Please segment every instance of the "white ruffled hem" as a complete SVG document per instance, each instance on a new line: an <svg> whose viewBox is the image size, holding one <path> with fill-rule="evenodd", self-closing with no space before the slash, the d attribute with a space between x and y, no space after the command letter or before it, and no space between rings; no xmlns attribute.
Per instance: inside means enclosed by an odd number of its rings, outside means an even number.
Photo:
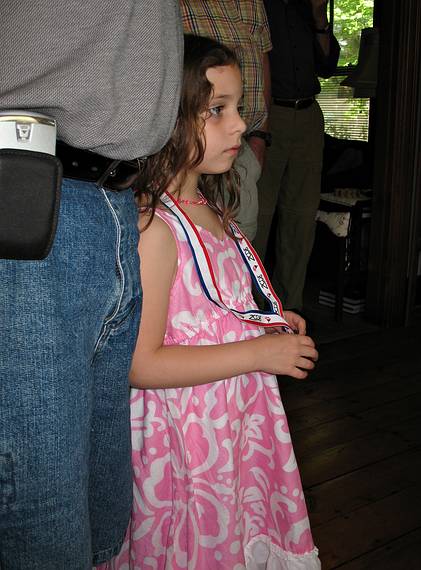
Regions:
<svg viewBox="0 0 421 570"><path fill-rule="evenodd" d="M255 537L247 545L245 550L246 566L246 570L321 570L321 563L318 557L318 550L315 546L313 550L303 554L295 554L284 550L277 545L273 544L268 536L261 535Z"/></svg>

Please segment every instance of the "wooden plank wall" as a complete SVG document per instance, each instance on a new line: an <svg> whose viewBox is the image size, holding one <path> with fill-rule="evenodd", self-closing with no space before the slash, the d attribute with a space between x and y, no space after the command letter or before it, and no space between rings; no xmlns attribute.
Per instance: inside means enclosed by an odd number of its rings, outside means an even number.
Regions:
<svg viewBox="0 0 421 570"><path fill-rule="evenodd" d="M390 329L335 342L321 347L318 367L309 380L299 382L281 376L279 382L306 495L315 542L319 548L323 570L340 568L346 570L421 570L421 334L415 326L403 329Z"/></svg>

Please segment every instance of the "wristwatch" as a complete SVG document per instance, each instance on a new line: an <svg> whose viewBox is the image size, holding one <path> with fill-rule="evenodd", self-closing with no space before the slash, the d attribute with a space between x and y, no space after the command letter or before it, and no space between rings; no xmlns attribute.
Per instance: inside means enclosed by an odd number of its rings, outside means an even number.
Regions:
<svg viewBox="0 0 421 570"><path fill-rule="evenodd" d="M246 138L248 139L252 137L255 137L260 138L265 141L265 145L266 147L270 147L272 142L272 136L270 132L259 130L254 130L249 133L248 133Z"/></svg>

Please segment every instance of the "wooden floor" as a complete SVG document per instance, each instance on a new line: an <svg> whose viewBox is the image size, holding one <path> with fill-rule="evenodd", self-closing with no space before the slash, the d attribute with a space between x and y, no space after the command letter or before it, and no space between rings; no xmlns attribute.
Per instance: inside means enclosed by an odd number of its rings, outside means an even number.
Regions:
<svg viewBox="0 0 421 570"><path fill-rule="evenodd" d="M319 549L323 570L340 568L346 570L421 570L421 328L413 326L405 329L383 330L321 345L319 365L308 381L300 382L282 377L279 381L305 490L315 542Z"/></svg>

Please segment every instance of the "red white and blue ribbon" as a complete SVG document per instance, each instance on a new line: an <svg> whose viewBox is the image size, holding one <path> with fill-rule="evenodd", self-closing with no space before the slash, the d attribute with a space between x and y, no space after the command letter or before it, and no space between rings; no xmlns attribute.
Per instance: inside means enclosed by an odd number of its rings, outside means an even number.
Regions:
<svg viewBox="0 0 421 570"><path fill-rule="evenodd" d="M223 301L206 247L197 228L177 202L169 193L165 192L161 197L163 204L172 211L179 221L182 227L191 250L202 288L207 298L222 309L232 312L236 317L243 321L265 327L281 327L285 332L292 333L292 329L283 316L282 305L274 290L258 255L248 240L234 222L230 222L230 227L236 239L234 241L246 265L257 288L266 299L270 307L268 311L253 309L246 311L241 311L228 307Z"/></svg>

